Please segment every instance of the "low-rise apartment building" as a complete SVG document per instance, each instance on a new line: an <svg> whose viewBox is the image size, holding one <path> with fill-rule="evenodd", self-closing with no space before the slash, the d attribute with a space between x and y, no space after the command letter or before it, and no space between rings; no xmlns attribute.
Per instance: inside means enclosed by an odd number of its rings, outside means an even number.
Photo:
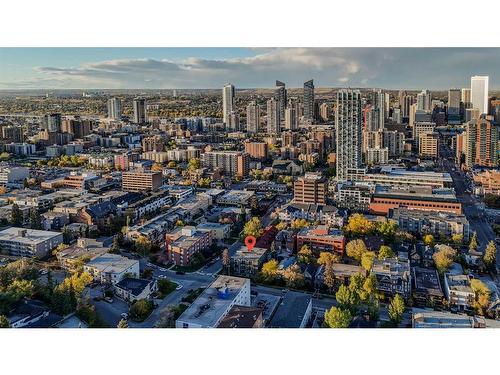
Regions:
<svg viewBox="0 0 500 375"><path fill-rule="evenodd" d="M8 254L13 256L42 258L50 254L53 249L63 242L63 237L62 233L13 227L11 227L0 231L0 248L7 252Z"/></svg>
<svg viewBox="0 0 500 375"><path fill-rule="evenodd" d="M389 259L381 260L375 259L371 270L377 279L377 289L385 295L393 296L396 294L400 294L405 299L409 298L411 294L411 279L410 266L408 261L401 261L397 259Z"/></svg>
<svg viewBox="0 0 500 375"><path fill-rule="evenodd" d="M116 254L106 253L91 260L84 265L84 271L89 272L95 280L105 284L110 284L114 285L120 281L125 277L132 277L136 278L139 277L139 261L127 258Z"/></svg>
<svg viewBox="0 0 500 375"><path fill-rule="evenodd" d="M468 275L458 275L446 273L444 277L444 291L447 299L450 305L455 308L459 311L467 311L471 310L475 299L475 295L470 283L470 279Z"/></svg>
<svg viewBox="0 0 500 375"><path fill-rule="evenodd" d="M179 266L185 266L189 265L194 255L199 252L207 249L212 245L213 237L212 231L200 231L195 229L197 228L189 226L178 228L166 235L166 241L167 257L169 261Z"/></svg>
<svg viewBox="0 0 500 375"><path fill-rule="evenodd" d="M336 252L340 254L343 254L345 246L345 238L341 230L331 228L326 225L320 225L316 226L304 228L297 233L297 249L300 249L304 245L309 245L311 249L317 256L321 252L327 251L332 252Z"/></svg>

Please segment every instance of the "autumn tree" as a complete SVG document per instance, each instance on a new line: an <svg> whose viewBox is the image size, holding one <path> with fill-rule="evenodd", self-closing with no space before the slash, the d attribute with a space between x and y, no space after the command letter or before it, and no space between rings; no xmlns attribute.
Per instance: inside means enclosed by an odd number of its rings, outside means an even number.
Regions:
<svg viewBox="0 0 500 375"><path fill-rule="evenodd" d="M337 301L342 309L350 310L353 314L356 312L358 304L358 295L345 285L341 285L338 290L335 296Z"/></svg>
<svg viewBox="0 0 500 375"><path fill-rule="evenodd" d="M374 224L370 221L363 215L358 213L355 213L349 217L348 223L345 229L353 235L363 235L372 233L375 228Z"/></svg>
<svg viewBox="0 0 500 375"><path fill-rule="evenodd" d="M150 252L152 247L152 244L150 240L146 237L142 235L141 235L135 240L134 244L136 251L144 256Z"/></svg>
<svg viewBox="0 0 500 375"><path fill-rule="evenodd" d="M10 323L6 316L4 315L0 315L0 328L11 328Z"/></svg>
<svg viewBox="0 0 500 375"><path fill-rule="evenodd" d="M423 240L424 244L431 247L434 246L435 241L434 240L434 236L431 234L426 234L428 235L424 235Z"/></svg>
<svg viewBox="0 0 500 375"><path fill-rule="evenodd" d="M488 244L485 251L483 258L483 261L486 267L490 269L494 269L496 264L497 254L497 248L495 243L492 239Z"/></svg>
<svg viewBox="0 0 500 375"><path fill-rule="evenodd" d="M391 301L388 308L388 313L391 320L397 327L402 320L403 315L405 308L405 306L403 298L398 294L397 293Z"/></svg>
<svg viewBox="0 0 500 375"><path fill-rule="evenodd" d="M441 245L438 251L432 255L435 264L437 269L440 274L444 274L447 270L452 264L455 258L456 254L456 250L446 245Z"/></svg>
<svg viewBox="0 0 500 375"><path fill-rule="evenodd" d="M351 312L347 309L342 309L337 307L333 307L326 311L324 317L325 325L330 328L348 328L353 316L352 316Z"/></svg>
<svg viewBox="0 0 500 375"><path fill-rule="evenodd" d="M396 221L392 220L387 220L379 225L377 229L380 234L387 240L389 241L393 241L398 230L398 225Z"/></svg>
<svg viewBox="0 0 500 375"><path fill-rule="evenodd" d="M297 220L293 220L291 224L291 228L295 230L299 230L310 226L310 223L305 219L295 219Z"/></svg>
<svg viewBox="0 0 500 375"><path fill-rule="evenodd" d="M477 251L478 247L478 243L477 234L478 233L474 232L469 244L469 251L472 252Z"/></svg>
<svg viewBox="0 0 500 375"><path fill-rule="evenodd" d="M463 236L464 235L456 233L458 234L453 234L451 238L453 243L456 245L454 246L460 246L463 242Z"/></svg>
<svg viewBox="0 0 500 375"><path fill-rule="evenodd" d="M491 291L485 283L478 279L471 279L471 287L475 294L475 298L473 306L477 314L484 316L486 313L490 304L490 299Z"/></svg>
<svg viewBox="0 0 500 375"><path fill-rule="evenodd" d="M333 266L333 262L327 262L324 267L324 279L323 281L326 286L330 292L332 291L335 285L335 276Z"/></svg>
<svg viewBox="0 0 500 375"><path fill-rule="evenodd" d="M298 261L304 264L310 264L314 259L313 254L311 248L307 245L303 245L297 254L298 256Z"/></svg>
<svg viewBox="0 0 500 375"><path fill-rule="evenodd" d="M371 251L366 251L368 252L364 252L361 257L361 265L365 270L369 272L371 269L372 268L375 257L375 253Z"/></svg>
<svg viewBox="0 0 500 375"><path fill-rule="evenodd" d="M346 252L348 256L360 262L363 254L364 253L368 251L365 244L363 240L359 239L357 239L349 242L346 246Z"/></svg>
<svg viewBox="0 0 500 375"><path fill-rule="evenodd" d="M263 277L266 281L271 281L275 279L277 275L278 267L278 261L274 259L272 259L262 265L261 273Z"/></svg>
<svg viewBox="0 0 500 375"><path fill-rule="evenodd" d="M282 275L284 280L285 280L287 287L294 288L299 288L303 286L304 284L304 276L301 271L299 266L296 264L294 264L283 271Z"/></svg>
<svg viewBox="0 0 500 375"><path fill-rule="evenodd" d="M329 263L336 263L340 262L340 258L339 255L329 252L321 252L317 261L318 264L321 265L325 265Z"/></svg>
<svg viewBox="0 0 500 375"><path fill-rule="evenodd" d="M391 247L386 245L382 245L379 250L378 257L381 260L389 258L393 258L395 255Z"/></svg>
<svg viewBox="0 0 500 375"><path fill-rule="evenodd" d="M287 227L288 226L286 222L282 221L276 225L276 229L279 231L286 229Z"/></svg>
<svg viewBox="0 0 500 375"><path fill-rule="evenodd" d="M257 217L252 217L251 220L246 223L245 223L244 227L243 232L245 236L253 236L257 238L260 237L263 231L261 222L259 218Z"/></svg>

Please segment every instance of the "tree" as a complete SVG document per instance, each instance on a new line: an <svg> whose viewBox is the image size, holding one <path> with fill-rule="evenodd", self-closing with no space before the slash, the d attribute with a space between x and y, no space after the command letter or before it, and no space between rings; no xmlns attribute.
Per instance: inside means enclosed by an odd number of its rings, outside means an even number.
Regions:
<svg viewBox="0 0 500 375"><path fill-rule="evenodd" d="M19 206L15 203L12 204L11 218L11 222L13 226L18 227L22 226L23 222L23 216Z"/></svg>
<svg viewBox="0 0 500 375"><path fill-rule="evenodd" d="M118 328L129 328L128 323L125 319L121 319L118 324L117 327Z"/></svg>
<svg viewBox="0 0 500 375"><path fill-rule="evenodd" d="M298 252L298 261L304 264L310 264L313 260L314 259L313 254L311 248L307 245L303 245L299 251Z"/></svg>
<svg viewBox="0 0 500 375"><path fill-rule="evenodd" d="M287 227L287 223L282 221L276 225L276 229L280 231L286 229Z"/></svg>
<svg viewBox="0 0 500 375"><path fill-rule="evenodd" d="M245 223L244 227L243 232L245 236L253 236L257 238L261 236L263 230L262 229L262 225L260 219L257 217L252 217L251 220L246 223Z"/></svg>
<svg viewBox="0 0 500 375"><path fill-rule="evenodd" d="M485 251L483 258L484 263L486 267L490 269L494 269L496 264L497 254L497 248L495 243L492 239L488 244Z"/></svg>
<svg viewBox="0 0 500 375"><path fill-rule="evenodd" d="M391 301L388 308L388 313L391 320L395 325L397 325L401 322L405 308L405 306L403 298L398 294L397 293Z"/></svg>
<svg viewBox="0 0 500 375"><path fill-rule="evenodd" d="M353 314L356 312L358 303L358 295L345 285L341 285L336 293L336 299L342 309L346 309L350 310Z"/></svg>
<svg viewBox="0 0 500 375"><path fill-rule="evenodd" d="M129 315L132 320L141 322L143 321L150 315L154 308L153 303L152 301L145 299L140 299L133 303L129 310Z"/></svg>
<svg viewBox="0 0 500 375"><path fill-rule="evenodd" d="M440 274L444 274L449 267L450 267L453 262L456 255L456 250L446 245L441 245L439 251L433 254L433 259L435 263L437 269Z"/></svg>
<svg viewBox="0 0 500 375"><path fill-rule="evenodd" d="M294 264L283 271L283 279L285 280L287 287L294 288L299 288L303 286L304 284L304 276L301 271L299 266L296 264Z"/></svg>
<svg viewBox="0 0 500 375"><path fill-rule="evenodd" d="M6 316L4 315L0 315L0 328L11 328L10 323Z"/></svg>
<svg viewBox="0 0 500 375"><path fill-rule="evenodd" d="M31 229L35 229L39 230L42 229L42 221L41 216L37 208L35 207L33 207L30 211L30 225Z"/></svg>
<svg viewBox="0 0 500 375"><path fill-rule="evenodd" d="M162 172L163 170L162 165L158 163L154 163L151 168L151 171Z"/></svg>
<svg viewBox="0 0 500 375"><path fill-rule="evenodd" d="M150 240L146 237L142 235L140 235L135 241L134 246L135 244L136 251L144 256L150 252L151 250L152 244Z"/></svg>
<svg viewBox="0 0 500 375"><path fill-rule="evenodd" d="M227 248L226 247L223 251L222 256L222 265L226 272L226 274L229 274L230 260L229 252Z"/></svg>
<svg viewBox="0 0 500 375"><path fill-rule="evenodd" d="M484 316L486 313L490 304L490 299L491 291L485 283L478 279L471 279L471 287L475 294L475 300L473 306L477 314Z"/></svg>
<svg viewBox="0 0 500 375"><path fill-rule="evenodd" d="M382 245L379 250L378 257L381 260L389 258L393 258L395 255L391 247L386 245Z"/></svg>
<svg viewBox="0 0 500 375"><path fill-rule="evenodd" d="M463 242L463 236L464 235L456 233L458 234L453 234L451 238L453 243L457 246L460 246Z"/></svg>
<svg viewBox="0 0 500 375"><path fill-rule="evenodd" d="M346 246L346 252L348 256L360 262L363 254L364 253L368 251L365 244L363 240L359 239L357 239L349 242Z"/></svg>
<svg viewBox="0 0 500 375"><path fill-rule="evenodd" d="M121 246L119 237L117 236L119 235L115 235L113 239L113 242L110 251L111 253L118 254L120 251ZM121 233L120 231L119 233Z"/></svg>
<svg viewBox="0 0 500 375"><path fill-rule="evenodd" d="M183 221L179 219L179 220L176 221L175 226L178 227L183 227L185 225Z"/></svg>
<svg viewBox="0 0 500 375"><path fill-rule="evenodd" d="M361 265L365 270L369 272L371 269L372 268L375 257L375 253L371 251L366 251L368 252L364 252L361 257Z"/></svg>
<svg viewBox="0 0 500 375"><path fill-rule="evenodd" d="M474 232L469 244L469 251L472 252L476 251L478 247L477 233L475 232Z"/></svg>
<svg viewBox="0 0 500 375"><path fill-rule="evenodd" d="M428 235L424 235L423 240L425 245L430 246L430 247L434 246L434 236L431 234L426 234Z"/></svg>
<svg viewBox="0 0 500 375"><path fill-rule="evenodd" d="M277 275L278 267L279 264L277 260L273 259L272 259L267 262L263 264L261 271L262 276L268 281L271 281L275 279Z"/></svg>
<svg viewBox="0 0 500 375"><path fill-rule="evenodd" d="M188 171L194 171L200 168L201 166L201 164L200 159L196 158L191 158L188 163Z"/></svg>
<svg viewBox="0 0 500 375"><path fill-rule="evenodd" d="M340 261L340 257L336 254L329 252L321 252L317 261L318 264L321 265L325 265L329 263L337 263Z"/></svg>
<svg viewBox="0 0 500 375"><path fill-rule="evenodd" d="M297 220L293 220L291 224L291 228L295 230L299 230L310 226L310 224L307 220L303 219L295 219Z"/></svg>
<svg viewBox="0 0 500 375"><path fill-rule="evenodd" d="M356 213L349 217L348 223L345 229L353 235L362 235L369 234L373 231L375 227L373 223L367 219L366 219L364 215Z"/></svg>
<svg viewBox="0 0 500 375"><path fill-rule="evenodd" d="M325 321L325 325L331 328L348 328L350 323L352 319L352 315L350 311L346 309L342 309L337 307L332 307L331 309L326 311L324 317Z"/></svg>
<svg viewBox="0 0 500 375"><path fill-rule="evenodd" d="M333 262L328 262L325 264L324 275L324 283L327 287L329 291L333 290L333 288L335 284L335 278L333 266Z"/></svg>
<svg viewBox="0 0 500 375"><path fill-rule="evenodd" d="M393 241L398 230L398 224L393 220L387 220L379 225L377 229L378 229L378 231L385 239L389 241Z"/></svg>

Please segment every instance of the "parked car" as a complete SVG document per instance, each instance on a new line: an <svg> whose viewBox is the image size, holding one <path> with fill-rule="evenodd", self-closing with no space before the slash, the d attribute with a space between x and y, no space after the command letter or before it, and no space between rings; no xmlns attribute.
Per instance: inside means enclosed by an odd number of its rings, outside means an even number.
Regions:
<svg viewBox="0 0 500 375"><path fill-rule="evenodd" d="M176 290L179 290L183 288L184 287L180 284L178 284L176 288Z"/></svg>
<svg viewBox="0 0 500 375"><path fill-rule="evenodd" d="M105 297L104 300L109 303L113 303L113 298L109 297Z"/></svg>

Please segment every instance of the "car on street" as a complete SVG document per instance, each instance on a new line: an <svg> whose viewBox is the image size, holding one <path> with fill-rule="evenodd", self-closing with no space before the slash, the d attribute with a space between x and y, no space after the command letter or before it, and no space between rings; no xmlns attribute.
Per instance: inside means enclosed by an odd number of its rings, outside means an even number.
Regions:
<svg viewBox="0 0 500 375"><path fill-rule="evenodd" d="M105 297L104 300L109 303L113 303L114 299L113 301L113 298L109 297Z"/></svg>
<svg viewBox="0 0 500 375"><path fill-rule="evenodd" d="M160 279L167 279L167 276L165 275L158 275L157 278Z"/></svg>
<svg viewBox="0 0 500 375"><path fill-rule="evenodd" d="M178 290L182 289L184 287L180 284L179 283L175 289Z"/></svg>

